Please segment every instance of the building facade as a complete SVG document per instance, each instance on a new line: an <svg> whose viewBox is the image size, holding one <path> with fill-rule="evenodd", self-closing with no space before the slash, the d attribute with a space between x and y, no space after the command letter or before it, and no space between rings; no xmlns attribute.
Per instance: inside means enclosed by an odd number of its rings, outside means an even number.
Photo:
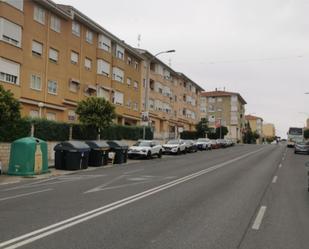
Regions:
<svg viewBox="0 0 309 249"><path fill-rule="evenodd" d="M256 142L259 144L261 144L263 141L264 136L263 133L263 119L259 117L251 115L245 115L245 119L246 121L250 126L252 132L256 132L260 136L257 140Z"/></svg>
<svg viewBox="0 0 309 249"><path fill-rule="evenodd" d="M268 123L267 124L263 124L263 134L265 138L274 138L276 136L276 132L274 124Z"/></svg>
<svg viewBox="0 0 309 249"><path fill-rule="evenodd" d="M246 102L243 98L239 93L215 90L210 92L204 92L201 94L200 107L201 118L207 118L210 128L215 128L220 127L220 125L228 127L228 134L224 137L232 139L234 142L238 142L242 141L243 132L245 127L245 108Z"/></svg>
<svg viewBox="0 0 309 249"><path fill-rule="evenodd" d="M139 50L144 59L142 78L143 78L142 98L141 105L143 111L149 113L149 122L154 131L154 137L157 139L166 139L177 138L182 130L192 131L195 130L195 125L200 121L199 104L200 95L203 90L200 86L183 74L175 71L170 67L161 61L152 54L145 50Z"/></svg>
<svg viewBox="0 0 309 249"><path fill-rule="evenodd" d="M102 97L112 102L116 107L117 118L115 122L120 124L133 125L139 124L141 108L140 102L141 98L141 72L142 56L134 49L74 8L69 6L59 5L49 0L27 0L21 1L8 0L0 2L0 84L12 91L22 104L22 116L38 117L67 122L73 122L77 120L75 113L77 102L90 96Z"/></svg>

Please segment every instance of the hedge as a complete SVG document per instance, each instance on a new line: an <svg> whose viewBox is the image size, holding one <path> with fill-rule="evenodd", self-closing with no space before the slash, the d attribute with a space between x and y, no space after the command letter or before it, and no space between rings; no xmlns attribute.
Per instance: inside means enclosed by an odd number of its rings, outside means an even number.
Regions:
<svg viewBox="0 0 309 249"><path fill-rule="evenodd" d="M69 139L70 128L70 124L46 120L47 119L22 119L16 122L12 125L6 124L0 124L0 142L11 142L15 140L23 137L30 136L31 130L31 124L34 124L35 131L34 136L46 141L64 141ZM143 138L143 128L136 126L126 126L114 125L109 128L102 131L101 139L110 140L119 140L123 139L132 140L137 140ZM98 135L97 131L94 127L84 126L75 123L72 127L72 139L79 140L93 140L97 139ZM153 132L151 131L150 127L146 127L146 139L153 139Z"/></svg>
<svg viewBox="0 0 309 249"><path fill-rule="evenodd" d="M199 138L198 133L199 132L193 131L183 131L180 135L181 139L195 139Z"/></svg>

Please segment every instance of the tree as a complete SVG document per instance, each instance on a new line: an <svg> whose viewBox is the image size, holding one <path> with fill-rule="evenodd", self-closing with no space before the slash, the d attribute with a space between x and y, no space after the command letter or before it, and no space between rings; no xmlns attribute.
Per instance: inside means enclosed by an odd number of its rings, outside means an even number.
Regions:
<svg viewBox="0 0 309 249"><path fill-rule="evenodd" d="M203 138L207 136L205 135L209 132L208 121L206 118L201 118L200 122L197 125L196 123L196 128L197 136L201 138Z"/></svg>
<svg viewBox="0 0 309 249"><path fill-rule="evenodd" d="M111 126L113 120L116 116L115 111L115 107L109 102L103 98L94 97L90 97L85 100L79 102L77 107L76 112L79 116L79 121L84 125L88 126L92 126L97 129L100 138L101 131Z"/></svg>
<svg viewBox="0 0 309 249"><path fill-rule="evenodd" d="M218 139L223 139L226 134L227 136L228 132L228 128L224 126L220 126L222 127L217 127L215 131L215 132L217 139L220 138ZM220 136L221 133L221 138Z"/></svg>
<svg viewBox="0 0 309 249"><path fill-rule="evenodd" d="M304 137L305 139L309 139L309 129L308 129L304 131Z"/></svg>
<svg viewBox="0 0 309 249"><path fill-rule="evenodd" d="M249 123L246 123L245 126L245 131L243 135L243 139L244 143L249 144L255 143L256 139L255 136L256 136L252 131Z"/></svg>
<svg viewBox="0 0 309 249"><path fill-rule="evenodd" d="M21 117L20 112L20 105L19 101L14 98L13 94L9 90L5 90L1 84L0 86L0 124L11 124L18 120L20 120Z"/></svg>

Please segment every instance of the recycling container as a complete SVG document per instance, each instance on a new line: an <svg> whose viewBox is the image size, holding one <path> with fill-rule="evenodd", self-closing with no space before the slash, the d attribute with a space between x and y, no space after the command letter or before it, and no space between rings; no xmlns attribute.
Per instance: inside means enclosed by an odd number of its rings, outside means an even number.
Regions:
<svg viewBox="0 0 309 249"><path fill-rule="evenodd" d="M73 170L86 169L88 166L88 164L90 148L86 143L79 141L66 141L58 144L54 147L55 155L55 168L58 169L69 170Z"/></svg>
<svg viewBox="0 0 309 249"><path fill-rule="evenodd" d="M119 164L126 163L127 161L127 159L128 145L122 142L122 141L117 140L113 140L111 141L107 141L107 143L110 147L110 151L114 152L115 153L114 164Z"/></svg>
<svg viewBox="0 0 309 249"><path fill-rule="evenodd" d="M8 172L9 175L13 175L24 176L40 174L48 172L48 147L46 142L40 139L33 137L26 137L14 141L11 145L9 165Z"/></svg>
<svg viewBox="0 0 309 249"><path fill-rule="evenodd" d="M86 143L90 148L89 158L88 165L91 166L96 166L96 167L100 166L107 165L108 161L108 156L109 148L110 148L106 141L101 141L97 140L99 141L86 141Z"/></svg>

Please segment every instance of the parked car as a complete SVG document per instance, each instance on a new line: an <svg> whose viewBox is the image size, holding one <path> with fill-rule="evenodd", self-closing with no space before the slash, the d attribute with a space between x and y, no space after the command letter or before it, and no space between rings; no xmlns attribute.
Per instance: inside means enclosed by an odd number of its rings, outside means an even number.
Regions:
<svg viewBox="0 0 309 249"><path fill-rule="evenodd" d="M212 149L211 144L211 140L207 138L198 138L196 143L199 150L210 150Z"/></svg>
<svg viewBox="0 0 309 249"><path fill-rule="evenodd" d="M169 140L167 143L162 146L163 148L163 153L166 154L177 154L186 153L186 145L184 141L185 140Z"/></svg>
<svg viewBox="0 0 309 249"><path fill-rule="evenodd" d="M156 141L148 140L141 140L129 148L128 153L128 157L131 158L141 158L141 157L150 159L151 157L156 155L159 159L160 158L162 157L163 149L161 145Z"/></svg>
<svg viewBox="0 0 309 249"><path fill-rule="evenodd" d="M198 150L196 143L192 140L184 140L186 147L186 151L190 153L195 152L199 151Z"/></svg>
<svg viewBox="0 0 309 249"><path fill-rule="evenodd" d="M298 142L295 144L294 151L295 154L300 153L302 153L309 154L309 141L301 141L303 142Z"/></svg>
<svg viewBox="0 0 309 249"><path fill-rule="evenodd" d="M220 147L222 148L224 148L228 147L227 141L224 139L218 139L216 140L219 145L220 143Z"/></svg>
<svg viewBox="0 0 309 249"><path fill-rule="evenodd" d="M214 139L209 140L211 141L211 148L213 149L217 149L221 147L222 146L218 143L216 143L218 142Z"/></svg>

